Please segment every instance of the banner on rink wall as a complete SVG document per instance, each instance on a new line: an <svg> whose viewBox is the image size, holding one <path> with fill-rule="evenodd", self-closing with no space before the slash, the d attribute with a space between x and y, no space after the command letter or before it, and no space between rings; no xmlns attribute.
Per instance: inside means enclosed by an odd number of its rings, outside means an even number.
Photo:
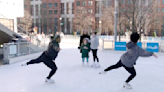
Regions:
<svg viewBox="0 0 164 92"><path fill-rule="evenodd" d="M146 50L152 52L159 52L159 43L147 43L147 45Z"/></svg>
<svg viewBox="0 0 164 92"><path fill-rule="evenodd" d="M115 42L115 50L118 51L126 51L126 42Z"/></svg>
<svg viewBox="0 0 164 92"><path fill-rule="evenodd" d="M141 49L142 47L142 42L138 42L137 44Z"/></svg>

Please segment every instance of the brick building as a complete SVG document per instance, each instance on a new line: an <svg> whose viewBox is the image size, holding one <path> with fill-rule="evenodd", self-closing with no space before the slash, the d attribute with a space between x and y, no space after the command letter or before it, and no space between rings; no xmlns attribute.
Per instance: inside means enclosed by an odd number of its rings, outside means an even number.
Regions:
<svg viewBox="0 0 164 92"><path fill-rule="evenodd" d="M114 3L114 0L25 0L25 9L30 11L31 15L32 13L33 23L33 27L35 27L35 26L39 28L38 32L40 33L43 32L47 34L62 30L62 32L70 34L74 30L79 30L73 28L73 23L72 23L74 16L75 18L74 12L76 11L74 11L78 6L85 7L87 8L90 13L92 13L94 20L95 18L95 23L92 24L91 30L93 30L97 29L102 32L104 32L103 31L100 25L101 25L101 16L102 12L101 9L101 5L109 6L113 4L111 3ZM164 0L156 0L160 5L158 9L157 9L160 13L161 11L161 15L163 18L163 23L164 21ZM156 31L157 35L164 35L164 30L161 28L157 28ZM127 0L119 0L120 3L126 3L129 1ZM146 1L148 2L152 0L140 0L142 1ZM126 31L125 29L124 31Z"/></svg>

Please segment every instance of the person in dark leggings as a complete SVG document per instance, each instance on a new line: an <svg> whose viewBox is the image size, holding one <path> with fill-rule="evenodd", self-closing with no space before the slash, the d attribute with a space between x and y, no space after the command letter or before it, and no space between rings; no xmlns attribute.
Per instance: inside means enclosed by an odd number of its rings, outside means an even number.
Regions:
<svg viewBox="0 0 164 92"><path fill-rule="evenodd" d="M131 74L125 82L126 83L122 86L125 88L132 89L132 86L128 83L136 76L136 72L134 66L135 65L137 60L140 57L138 56L145 57L153 56L157 58L157 57L154 53L150 52L147 51L140 48L137 44L138 41L140 37L138 33L133 33L130 38L131 40L131 42L127 43L126 46L128 49L126 53L121 56L121 58L118 63L109 67L103 71L98 74L104 74L108 71L122 67L123 67Z"/></svg>
<svg viewBox="0 0 164 92"><path fill-rule="evenodd" d="M121 63L121 59L116 65L113 65L104 70L105 72L109 71L113 69L118 69L116 68L124 67L131 75L130 76L126 81L127 83L131 81L136 75L136 71L135 71L134 67L129 67L131 68L127 67Z"/></svg>
<svg viewBox="0 0 164 92"><path fill-rule="evenodd" d="M98 63L99 61L99 60L97 56L97 50L99 49L92 49L93 59L95 63L95 61L96 59Z"/></svg>
<svg viewBox="0 0 164 92"><path fill-rule="evenodd" d="M97 32L93 32L92 35L91 42L91 46L90 46L92 51L93 57L93 61L94 59L93 65L90 67L96 67L96 68L100 67L99 62L99 57L98 59L97 54L99 43L99 38L97 36ZM97 65L95 61L97 60Z"/></svg>
<svg viewBox="0 0 164 92"><path fill-rule="evenodd" d="M54 36L56 37L52 37L51 36L52 40L49 44L48 49L41 54L41 56L40 56L36 59L34 59L30 61L25 64L21 65L24 66L34 64L38 64L42 62L48 67L52 70L51 71L47 77L46 80L47 83L54 83L54 79L53 81L51 78L55 73L57 71L57 67L54 61L53 63L53 60L55 60L57 56L59 51L60 51L59 42L60 44L60 36L58 35Z"/></svg>
<svg viewBox="0 0 164 92"><path fill-rule="evenodd" d="M48 79L50 79L55 73L57 69L57 66L56 65L51 58L48 57L45 53L44 51L41 56L39 58L31 60L32 61L27 62L27 65L41 63L42 62L48 67L52 70L51 71L47 78ZM47 81L46 80L46 82L47 82Z"/></svg>

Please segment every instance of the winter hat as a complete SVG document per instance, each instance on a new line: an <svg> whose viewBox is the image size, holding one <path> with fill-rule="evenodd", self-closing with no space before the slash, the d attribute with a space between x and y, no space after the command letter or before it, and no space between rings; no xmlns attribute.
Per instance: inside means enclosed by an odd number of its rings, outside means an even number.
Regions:
<svg viewBox="0 0 164 92"><path fill-rule="evenodd" d="M88 43L91 43L89 39L87 38L83 38L86 39Z"/></svg>

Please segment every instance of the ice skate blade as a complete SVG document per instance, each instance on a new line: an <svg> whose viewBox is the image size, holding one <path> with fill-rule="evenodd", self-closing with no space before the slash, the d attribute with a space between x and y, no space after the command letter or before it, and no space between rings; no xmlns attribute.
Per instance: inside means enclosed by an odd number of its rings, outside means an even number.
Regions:
<svg viewBox="0 0 164 92"><path fill-rule="evenodd" d="M123 86L123 88L128 89L134 89L132 88L133 87L129 88L125 86Z"/></svg>
<svg viewBox="0 0 164 92"><path fill-rule="evenodd" d="M56 82L49 82L45 81L46 84L54 84Z"/></svg>

